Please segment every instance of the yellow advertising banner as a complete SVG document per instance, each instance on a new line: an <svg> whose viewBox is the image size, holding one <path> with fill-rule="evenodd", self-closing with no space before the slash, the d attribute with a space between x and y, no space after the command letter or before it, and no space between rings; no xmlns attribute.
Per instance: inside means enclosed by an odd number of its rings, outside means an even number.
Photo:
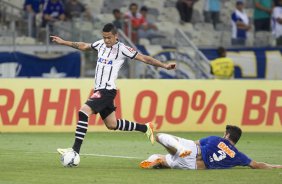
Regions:
<svg viewBox="0 0 282 184"><path fill-rule="evenodd" d="M142 80L117 80L118 92L115 101L117 107L116 114L117 118L121 118L141 123L145 123L150 121L154 122L157 131L215 131L222 132L227 124L233 124L241 127L243 131L254 132L282 132L282 81L252 80ZM0 79L0 132L74 132L77 120L77 112L81 106L93 92L92 90L94 83L92 79ZM99 115L93 115L89 120L89 131L107 131L105 126Z"/></svg>

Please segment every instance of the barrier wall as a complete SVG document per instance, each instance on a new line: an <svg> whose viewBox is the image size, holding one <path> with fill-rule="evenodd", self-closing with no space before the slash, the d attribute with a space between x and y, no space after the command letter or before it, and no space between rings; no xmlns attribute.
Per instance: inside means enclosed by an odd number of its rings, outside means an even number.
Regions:
<svg viewBox="0 0 282 184"><path fill-rule="evenodd" d="M253 132L282 132L282 81L250 80L234 80L230 81L220 80L118 80L119 91L115 102L118 107L116 112L118 117L122 117L126 119L145 123L143 122L154 121L158 131L217 131L222 132L227 124L234 124L240 126L244 131ZM0 132L74 132L77 119L77 112L79 108L85 101L91 93L94 80L90 79L0 79ZM89 131L107 131L99 116L92 116L89 122Z"/></svg>
<svg viewBox="0 0 282 184"><path fill-rule="evenodd" d="M234 76L237 79L255 79L282 80L282 74L281 70L282 66L282 55L281 57L282 48L274 47L261 47L257 48L251 47L253 48L227 48L227 57L231 58L234 62L235 67ZM163 78L177 78L186 79L188 78L193 79L204 75L199 72L196 77L194 71L198 70L195 65L191 63L194 56L193 52L182 51L176 52L175 48L169 48L163 47L158 49L145 46L138 45L138 49L145 54L150 55L163 62L176 61L178 65L177 69L172 71L162 70L164 69L158 69L159 75L158 77ZM206 57L210 60L216 59L218 56L217 51L214 47L210 49L200 49ZM146 76L150 78L152 74L149 72L147 72Z"/></svg>
<svg viewBox="0 0 282 184"><path fill-rule="evenodd" d="M281 55L282 49L275 47L271 48L267 47L263 47L261 48L233 48L227 49L227 57L231 58L234 62L235 67L234 76L236 78L240 78L251 79L256 78L272 80L277 79L282 80L282 74L281 70L282 64L282 57ZM210 61L218 57L217 50L215 49L200 49L206 56Z"/></svg>
<svg viewBox="0 0 282 184"><path fill-rule="evenodd" d="M75 77L80 77L80 73L81 59L79 52L70 52L64 55L56 57L52 57L50 56L46 58L19 52L0 52L0 77L6 78L25 77L34 77L55 78L70 77L74 78Z"/></svg>

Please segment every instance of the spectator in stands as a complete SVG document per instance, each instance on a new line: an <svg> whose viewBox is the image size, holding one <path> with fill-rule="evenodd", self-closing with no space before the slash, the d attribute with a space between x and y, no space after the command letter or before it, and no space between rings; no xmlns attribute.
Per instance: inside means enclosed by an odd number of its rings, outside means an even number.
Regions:
<svg viewBox="0 0 282 184"><path fill-rule="evenodd" d="M212 61L211 60L210 66L211 64L211 74L213 74L216 79L228 79L233 78L234 72L234 63L232 59L226 57L226 51L224 47L219 47L217 50L218 58Z"/></svg>
<svg viewBox="0 0 282 184"><path fill-rule="evenodd" d="M65 5L65 11L66 19L69 20L73 20L73 18L82 18L84 16L89 20L91 20L92 21L93 19L90 12L89 11L86 7L86 6L82 4L79 0L68 0Z"/></svg>
<svg viewBox="0 0 282 184"><path fill-rule="evenodd" d="M65 17L63 5L59 0L48 0L46 4L45 5L43 12L43 16L42 27L44 27L48 24L52 26L52 24L56 21L61 20L61 21L65 20Z"/></svg>
<svg viewBox="0 0 282 184"><path fill-rule="evenodd" d="M113 24L116 28L124 30L123 29L124 25L124 21L123 16L119 9L114 9L113 12L112 11L114 17L114 21L112 22Z"/></svg>
<svg viewBox="0 0 282 184"><path fill-rule="evenodd" d="M176 7L179 13L180 17L180 23L191 22L193 13L193 8L194 4L199 0L178 0L176 3Z"/></svg>
<svg viewBox="0 0 282 184"><path fill-rule="evenodd" d="M143 17L138 11L138 5L136 3L132 3L131 5L130 3L129 9L130 11L126 13L124 19L125 17L125 23L126 23L125 28L125 32L128 36L130 31L131 33L131 39L134 44L138 43L138 31L145 21Z"/></svg>
<svg viewBox="0 0 282 184"><path fill-rule="evenodd" d="M148 9L146 6L142 6L144 7L141 7L140 12L144 19L144 22L138 31L138 37L141 38L147 38L149 39L159 37L165 37L159 33L158 30L158 29L155 24L151 20L147 19Z"/></svg>
<svg viewBox="0 0 282 184"><path fill-rule="evenodd" d="M215 28L216 28L216 24L219 23L219 18L220 14L221 4L220 0L205 0L204 5L204 16L205 22L212 23L214 27Z"/></svg>
<svg viewBox="0 0 282 184"><path fill-rule="evenodd" d="M251 26L250 21L248 16L244 10L244 2L241 0L237 0L236 5L236 10L232 13L231 17L232 29L232 41L231 39L232 45L243 46L245 45L247 38L247 32L251 30Z"/></svg>
<svg viewBox="0 0 282 184"><path fill-rule="evenodd" d="M24 5L24 10L26 13L26 17L28 21L28 32L29 32L28 36L36 37L37 32L36 28L37 28L36 22L36 18L42 11L44 3L44 0L25 0Z"/></svg>
<svg viewBox="0 0 282 184"><path fill-rule="evenodd" d="M254 7L255 5L254 12L254 16L253 14L254 21L255 31L270 31L270 19L272 11L274 5L273 1L269 0L254 0Z"/></svg>
<svg viewBox="0 0 282 184"><path fill-rule="evenodd" d="M282 0L279 0L278 2L278 6L277 6L273 9L272 18L272 31L276 39L276 45L278 46L282 46Z"/></svg>
<svg viewBox="0 0 282 184"><path fill-rule="evenodd" d="M25 0L24 5L24 10L28 13L36 14L41 12L44 4L45 0Z"/></svg>

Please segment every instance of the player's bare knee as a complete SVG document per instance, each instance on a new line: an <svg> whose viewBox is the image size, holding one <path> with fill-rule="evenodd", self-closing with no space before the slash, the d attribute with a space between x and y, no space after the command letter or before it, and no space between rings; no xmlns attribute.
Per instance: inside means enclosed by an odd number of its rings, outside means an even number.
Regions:
<svg viewBox="0 0 282 184"><path fill-rule="evenodd" d="M116 130L116 125L117 127L116 122L112 122L104 120L104 122L106 126L109 130Z"/></svg>
<svg viewBox="0 0 282 184"><path fill-rule="evenodd" d="M111 124L106 124L106 127L110 130L115 130L116 128L117 127Z"/></svg>
<svg viewBox="0 0 282 184"><path fill-rule="evenodd" d="M83 105L80 109L79 111L82 112L88 116L90 116L92 113L92 109L87 105Z"/></svg>

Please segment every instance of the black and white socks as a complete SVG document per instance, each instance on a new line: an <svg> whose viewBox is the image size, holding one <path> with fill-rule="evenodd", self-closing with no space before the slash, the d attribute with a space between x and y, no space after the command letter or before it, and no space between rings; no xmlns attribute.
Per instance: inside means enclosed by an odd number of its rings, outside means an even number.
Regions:
<svg viewBox="0 0 282 184"><path fill-rule="evenodd" d="M85 112L81 111L79 111L79 120L77 124L75 135L75 141L73 147L72 147L74 151L76 151L78 154L80 151L80 149L83 142L85 136L87 132L88 126L88 116ZM139 131L145 133L147 130L147 126L144 124L140 124L126 120L122 119L118 119L117 122L116 130L127 131Z"/></svg>
<svg viewBox="0 0 282 184"><path fill-rule="evenodd" d="M143 124L139 124L134 122L131 122L127 120L122 119L118 119L117 121L117 125L116 130L127 131L140 131L144 133L147 131L147 126Z"/></svg>
<svg viewBox="0 0 282 184"><path fill-rule="evenodd" d="M80 151L81 145L83 141L87 131L88 127L88 116L85 112L81 111L79 111L79 120L77 124L75 135L75 142L73 146L74 152L75 150L78 154Z"/></svg>

